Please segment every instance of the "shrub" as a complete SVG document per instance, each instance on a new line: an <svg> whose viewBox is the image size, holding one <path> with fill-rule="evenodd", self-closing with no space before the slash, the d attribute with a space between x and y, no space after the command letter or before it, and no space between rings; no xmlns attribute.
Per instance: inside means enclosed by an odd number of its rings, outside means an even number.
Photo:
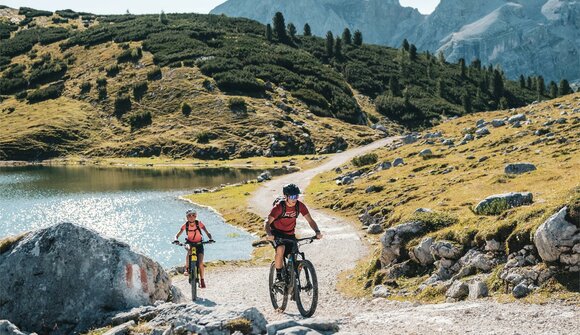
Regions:
<svg viewBox="0 0 580 335"><path fill-rule="evenodd" d="M30 85L42 84L62 79L68 68L66 64L61 60L51 60L46 58L48 57L44 56L40 61L34 63L28 79Z"/></svg>
<svg viewBox="0 0 580 335"><path fill-rule="evenodd" d="M0 77L0 94L13 94L22 90L26 88L27 86L27 82L24 78L20 77L12 78L6 78L2 77L1 79Z"/></svg>
<svg viewBox="0 0 580 335"><path fill-rule="evenodd" d="M264 83L259 81L250 73L246 71L234 70L232 71L224 72L216 74L215 77L216 83L219 88L225 91L232 92L237 92L260 93L264 92L265 87Z"/></svg>
<svg viewBox="0 0 580 335"><path fill-rule="evenodd" d="M148 111L140 111L142 112L137 112L133 113L128 116L128 121L131 126L131 131L150 125L152 122L152 117L150 112Z"/></svg>
<svg viewBox="0 0 580 335"><path fill-rule="evenodd" d="M207 91L211 91L213 90L213 86L210 80L206 78L206 79L203 80L202 84L203 88L207 90Z"/></svg>
<svg viewBox="0 0 580 335"><path fill-rule="evenodd" d="M218 137L214 134L210 132L204 131L200 132L195 135L196 139L197 142L201 144L205 144L209 143L210 140L217 138Z"/></svg>
<svg viewBox="0 0 580 335"><path fill-rule="evenodd" d="M39 10L27 7L20 7L19 10L18 15L23 15L28 18L31 18L41 16L52 16L53 13L49 11Z"/></svg>
<svg viewBox="0 0 580 335"><path fill-rule="evenodd" d="M64 18L75 19L76 19L79 17L79 13L69 9L64 9L66 10L57 10L55 13L60 16Z"/></svg>
<svg viewBox="0 0 580 335"><path fill-rule="evenodd" d="M150 80L158 80L162 78L162 72L160 67L156 66L154 68L148 71L147 75L147 79Z"/></svg>
<svg viewBox="0 0 580 335"><path fill-rule="evenodd" d="M181 111L185 116L189 116L191 114L192 110L192 108L189 103L185 102L184 101L181 105Z"/></svg>
<svg viewBox="0 0 580 335"><path fill-rule="evenodd" d="M131 110L131 101L129 96L125 94L119 94L116 99L114 105L115 114L120 117L121 116L127 112Z"/></svg>
<svg viewBox="0 0 580 335"><path fill-rule="evenodd" d="M117 64L113 64L106 67L105 68L106 73L108 77L115 77L119 72L119 68Z"/></svg>
<svg viewBox="0 0 580 335"><path fill-rule="evenodd" d="M64 89L64 83L60 82L61 83L52 84L45 88L38 89L27 95L27 99L30 103L34 103L51 99L55 99L61 96Z"/></svg>
<svg viewBox="0 0 580 335"><path fill-rule="evenodd" d="M97 87L106 87L107 85L107 79L104 77L98 77L96 81Z"/></svg>
<svg viewBox="0 0 580 335"><path fill-rule="evenodd" d="M142 49L138 47L139 48L130 48L125 50L117 57L117 61L118 63L129 62L137 62L142 56Z"/></svg>
<svg viewBox="0 0 580 335"><path fill-rule="evenodd" d="M91 83L86 81L86 82L81 83L80 90L81 94L87 93L90 92L92 85Z"/></svg>
<svg viewBox="0 0 580 335"><path fill-rule="evenodd" d="M359 156L358 156L352 159L351 161L354 166L359 167L365 166L367 165L374 164L378 161L378 157L377 154L371 153L363 155Z"/></svg>
<svg viewBox="0 0 580 335"><path fill-rule="evenodd" d="M98 95L98 99L101 100L105 100L107 97L107 90L106 86L98 86L97 89Z"/></svg>
<svg viewBox="0 0 580 335"><path fill-rule="evenodd" d="M228 104L229 108L233 111L240 112L246 112L247 108L246 103L244 99L239 97L233 97L228 100Z"/></svg>
<svg viewBox="0 0 580 335"><path fill-rule="evenodd" d="M307 89L301 89L292 92L292 95L303 101L309 105L314 105L325 109L329 107L328 101L321 95L311 90Z"/></svg>
<svg viewBox="0 0 580 335"><path fill-rule="evenodd" d="M133 87L133 94L136 100L140 101L145 94L147 92L148 86L146 81L136 83Z"/></svg>

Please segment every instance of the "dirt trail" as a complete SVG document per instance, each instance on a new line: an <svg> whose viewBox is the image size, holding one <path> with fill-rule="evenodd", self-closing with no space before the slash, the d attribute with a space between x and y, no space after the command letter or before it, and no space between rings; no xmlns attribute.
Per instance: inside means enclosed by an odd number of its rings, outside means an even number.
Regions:
<svg viewBox="0 0 580 335"><path fill-rule="evenodd" d="M580 327L580 308L571 306L549 305L498 304L489 300L482 300L449 304L425 305L388 301L384 299L347 299L336 291L337 277L342 271L353 268L356 262L367 254L368 250L354 225L339 218L309 207L312 216L317 222L324 236L322 240L300 248L313 263L317 271L319 284L319 303L315 316L339 321L341 331L353 334L419 334L434 333L457 334L575 334ZM208 271L206 278L208 287L200 292L203 304L237 305L241 304L257 307L269 321L302 318L291 300L284 314L273 311L268 294L268 267L227 267ZM281 194L282 185L290 182L298 184L303 191L315 175L336 168L358 155L368 152L392 142L395 138L386 138L363 147L359 147L333 156L316 168L279 177L266 183L251 197L249 209L266 218L275 196ZM312 230L302 218L298 220L298 233L304 236L312 234ZM184 278L174 282L188 296L189 285ZM211 253L211 246L206 249Z"/></svg>

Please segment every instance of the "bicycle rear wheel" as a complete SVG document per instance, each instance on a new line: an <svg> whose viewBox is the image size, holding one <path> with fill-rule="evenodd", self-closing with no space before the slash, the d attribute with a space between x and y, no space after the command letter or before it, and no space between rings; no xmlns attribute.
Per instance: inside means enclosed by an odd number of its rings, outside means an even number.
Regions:
<svg viewBox="0 0 580 335"><path fill-rule="evenodd" d="M192 301L195 301L197 297L197 263L192 261L191 263L190 261L189 274L189 282L191 286L191 289Z"/></svg>
<svg viewBox="0 0 580 335"><path fill-rule="evenodd" d="M309 317L313 315L317 307L318 295L318 289L317 278L314 267L309 260L298 261L297 268L297 274L295 292L295 298L300 314L305 317Z"/></svg>
<svg viewBox="0 0 580 335"><path fill-rule="evenodd" d="M288 300L288 295L287 286L283 283L276 283L276 273L275 262L272 262L270 269L269 278L269 291L272 304L273 308L282 311L286 308Z"/></svg>

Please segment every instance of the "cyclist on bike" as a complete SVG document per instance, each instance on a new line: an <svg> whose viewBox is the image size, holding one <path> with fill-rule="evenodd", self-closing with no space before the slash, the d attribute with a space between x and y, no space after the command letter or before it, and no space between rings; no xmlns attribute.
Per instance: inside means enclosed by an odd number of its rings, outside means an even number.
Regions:
<svg viewBox="0 0 580 335"><path fill-rule="evenodd" d="M202 240L202 229L211 241L212 236L201 221L197 220L197 212L193 209L186 210L186 216L187 220L185 224L183 224L180 230L175 237L175 241L178 241L179 237L185 229L187 235L186 238L186 243L191 246L196 243L200 243ZM204 279L204 248L202 244L196 244L198 259L200 278L200 287L204 288L206 287ZM184 275L189 275L189 262L191 254L191 248L187 253L186 258Z"/></svg>
<svg viewBox="0 0 580 335"><path fill-rule="evenodd" d="M276 277L277 281L283 281L282 274L283 262L284 258L291 250L291 245L282 243L278 244L275 239L279 238L295 240L295 228L298 215L302 214L316 234L316 239L321 239L322 235L316 223L309 213L307 207L300 201L298 201L300 190L296 184L288 184L283 187L284 199L276 203L272 209L265 224L265 228L268 240L274 241L274 244L276 252L275 259Z"/></svg>

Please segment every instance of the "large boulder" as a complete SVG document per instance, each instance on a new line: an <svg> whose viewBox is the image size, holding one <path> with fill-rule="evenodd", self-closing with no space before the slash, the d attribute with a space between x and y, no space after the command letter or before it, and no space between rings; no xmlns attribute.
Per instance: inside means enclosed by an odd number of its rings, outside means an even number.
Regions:
<svg viewBox="0 0 580 335"><path fill-rule="evenodd" d="M395 262L402 256L405 243L413 237L417 235L425 232L426 227L424 223L420 221L412 221L387 229L380 239L382 246L380 261L383 268L387 267Z"/></svg>
<svg viewBox="0 0 580 335"><path fill-rule="evenodd" d="M477 204L474 210L476 214L483 215L496 215L500 214L504 211L511 208L531 204L533 200L533 195L529 192L512 192L510 193L493 195L486 198Z"/></svg>
<svg viewBox="0 0 580 335"><path fill-rule="evenodd" d="M171 292L171 283L167 274L159 264L144 256L132 251L128 245L116 240L104 238L94 231L69 223L63 223L31 232L0 254L0 272L3 278L0 282L0 315L4 318L9 319L22 329L35 332L61 334L85 331L92 327L100 326L112 312L125 310L137 306L151 304L159 300L168 300Z"/></svg>
<svg viewBox="0 0 580 335"><path fill-rule="evenodd" d="M567 221L566 218L568 207L566 206L546 220L543 224L540 225L534 235L534 243L541 258L547 262L559 261L563 255L565 261L568 256L574 255L574 250L580 249L574 245L580 245L580 233L575 225Z"/></svg>
<svg viewBox="0 0 580 335"><path fill-rule="evenodd" d="M434 241L433 237L428 237L421 240L420 243L409 251L409 255L411 259L420 264L424 266L427 265L433 264L435 260L431 252L430 248Z"/></svg>
<svg viewBox="0 0 580 335"><path fill-rule="evenodd" d="M461 300L467 297L469 293L469 288L467 284L456 279L446 292L446 297L451 298L457 300Z"/></svg>
<svg viewBox="0 0 580 335"><path fill-rule="evenodd" d="M435 257L442 258L452 260L459 259L462 254L462 249L449 241L441 240L443 241L438 241L432 244L430 248L432 255L437 256Z"/></svg>

